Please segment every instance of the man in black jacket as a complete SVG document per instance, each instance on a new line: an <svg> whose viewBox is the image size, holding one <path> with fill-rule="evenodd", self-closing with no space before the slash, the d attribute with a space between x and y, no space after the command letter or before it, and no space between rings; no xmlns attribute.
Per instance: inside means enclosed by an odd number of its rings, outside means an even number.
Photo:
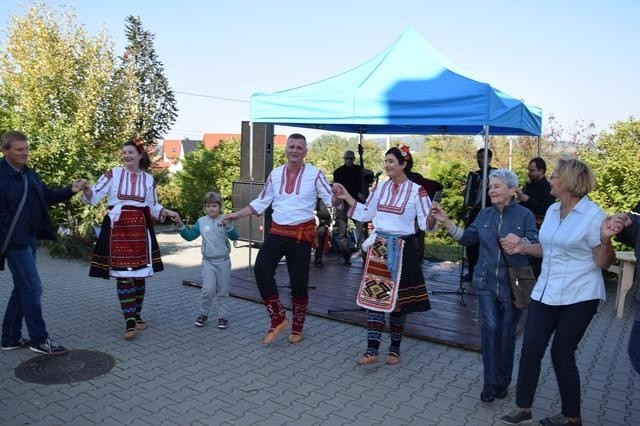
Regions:
<svg viewBox="0 0 640 426"><path fill-rule="evenodd" d="M536 157L531 160L528 165L528 173L529 181L521 190L516 192L516 199L525 207L532 211L535 215L537 228L539 229L541 225L547 210L555 201L555 197L551 193L551 188L546 176L546 163L542 158ZM536 277L540 275L541 270L542 258L530 257L530 264Z"/></svg>
<svg viewBox="0 0 640 426"><path fill-rule="evenodd" d="M41 299L42 285L36 266L36 238L53 240L55 237L48 213L48 206L67 200L88 184L85 179L75 180L70 186L63 189L53 189L46 186L38 174L26 165L28 158L28 145L27 138L22 132L8 131L2 137L0 146L5 158L0 159L0 253L3 266L5 259L12 274L14 285L5 313L2 327L1 350L11 350L28 346L33 352L52 355L67 353L66 349L49 338L42 315ZM21 336L22 322L23 317L31 339L26 339Z"/></svg>

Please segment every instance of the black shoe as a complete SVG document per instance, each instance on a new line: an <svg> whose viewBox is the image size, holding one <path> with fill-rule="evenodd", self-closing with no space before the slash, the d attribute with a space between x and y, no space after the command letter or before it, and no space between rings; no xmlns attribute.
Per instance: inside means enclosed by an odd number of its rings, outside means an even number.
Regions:
<svg viewBox="0 0 640 426"><path fill-rule="evenodd" d="M510 425L515 425L532 422L532 416L531 411L527 411L518 408L514 410L510 413L501 417L500 420L502 423Z"/></svg>
<svg viewBox="0 0 640 426"><path fill-rule="evenodd" d="M493 385L495 398L502 399L506 398L508 394L508 386L497 385Z"/></svg>
<svg viewBox="0 0 640 426"><path fill-rule="evenodd" d="M314 263L315 266L321 268L323 267L323 263L322 259L318 258L315 258Z"/></svg>
<svg viewBox="0 0 640 426"><path fill-rule="evenodd" d="M5 346L1 346L1 350L7 351L12 350L23 348L29 346L30 341L31 340L20 337L17 342Z"/></svg>
<svg viewBox="0 0 640 426"><path fill-rule="evenodd" d="M465 275L461 278L462 280L463 281L472 281L472 277L473 278L471 273L469 273Z"/></svg>
<svg viewBox="0 0 640 426"><path fill-rule="evenodd" d="M222 329L226 329L228 326L228 322L224 317L223 319L222 317L218 319L218 323L217 328Z"/></svg>
<svg viewBox="0 0 640 426"><path fill-rule="evenodd" d="M68 352L66 348L52 341L51 339L47 338L43 343L36 345L30 344L30 350L37 353L49 355L57 355L64 354Z"/></svg>
<svg viewBox="0 0 640 426"><path fill-rule="evenodd" d="M351 259L350 257L348 258L344 258L344 265L350 266L351 264Z"/></svg>
<svg viewBox="0 0 640 426"><path fill-rule="evenodd" d="M487 384L485 384L481 393L480 398L483 402L493 402L495 398L495 394L493 385Z"/></svg>
<svg viewBox="0 0 640 426"><path fill-rule="evenodd" d="M581 420L579 419L576 421L569 420L568 418L561 414L557 415L543 418L538 422L542 425L579 425L581 426L582 424Z"/></svg>
<svg viewBox="0 0 640 426"><path fill-rule="evenodd" d="M199 315L194 323L197 327L203 327L206 323L208 319L209 318L205 315Z"/></svg>

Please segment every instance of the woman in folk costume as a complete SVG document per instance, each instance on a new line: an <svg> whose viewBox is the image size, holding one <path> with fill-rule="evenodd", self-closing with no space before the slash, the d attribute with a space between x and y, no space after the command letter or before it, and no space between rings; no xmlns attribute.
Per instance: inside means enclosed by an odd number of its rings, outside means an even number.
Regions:
<svg viewBox="0 0 640 426"><path fill-rule="evenodd" d="M153 227L153 217L162 220L168 217L175 221L181 220L178 213L165 208L157 202L156 190L153 177L145 171L150 165L150 160L142 144L135 141L127 141L122 148L123 167L116 167L103 174L91 188L86 188L83 192L82 202L94 205L107 195L108 211L104 218L91 263L89 276L107 279L111 277L116 278L118 296L126 323L125 339L132 339L136 332L148 328L140 315L145 293L145 278L152 276L154 272L164 270Z"/></svg>
<svg viewBox="0 0 640 426"><path fill-rule="evenodd" d="M382 331L384 327L386 311L390 314L391 343L386 361L387 364L397 364L400 360L400 346L405 323L405 316L409 313L430 310L430 305L422 271L417 258L414 223L416 219L421 230L432 229L435 224L435 219L428 219L430 208L430 202L427 192L420 186L410 181L407 176L413 164L408 147L390 148L385 154L384 167L389 180L377 186L364 204L357 202L342 185L334 183L334 197L345 200L349 207L347 213L349 217L362 222L372 221L374 229L362 247L367 250L366 262L358 294L357 305L367 308L368 315L367 350L357 363L363 365L377 363Z"/></svg>

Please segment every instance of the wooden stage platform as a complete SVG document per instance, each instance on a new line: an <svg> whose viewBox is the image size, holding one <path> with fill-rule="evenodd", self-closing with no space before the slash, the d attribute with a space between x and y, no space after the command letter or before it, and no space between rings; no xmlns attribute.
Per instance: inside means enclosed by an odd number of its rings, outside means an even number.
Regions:
<svg viewBox="0 0 640 426"><path fill-rule="evenodd" d="M475 296L464 295L465 307L459 294L436 294L440 291L457 291L459 288L460 264L448 262L433 262L425 260L422 265L432 307L431 311L407 315L405 335L438 343L476 351L480 351L480 326L476 311ZM366 314L354 303L362 269L362 259L354 258L351 266L344 265L340 255L329 254L324 257L324 268L319 268L312 264L310 268L310 286L317 287L309 290L309 305L308 310L310 314L359 325L366 326ZM233 270L230 290L231 296L261 302L253 276L244 270ZM285 263L278 265L276 277L283 305L290 309L290 300L289 279Z"/></svg>

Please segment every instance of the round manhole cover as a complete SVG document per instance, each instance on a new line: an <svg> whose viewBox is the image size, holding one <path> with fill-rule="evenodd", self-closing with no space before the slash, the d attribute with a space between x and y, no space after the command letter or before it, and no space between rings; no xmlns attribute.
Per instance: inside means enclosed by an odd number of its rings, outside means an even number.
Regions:
<svg viewBox="0 0 640 426"><path fill-rule="evenodd" d="M96 351L82 350L69 350L68 353L61 355L44 355L35 357L25 361L15 368L15 373L16 377L26 382L42 384L65 384L93 379L103 375L109 372L115 364L115 359L110 355Z"/></svg>

